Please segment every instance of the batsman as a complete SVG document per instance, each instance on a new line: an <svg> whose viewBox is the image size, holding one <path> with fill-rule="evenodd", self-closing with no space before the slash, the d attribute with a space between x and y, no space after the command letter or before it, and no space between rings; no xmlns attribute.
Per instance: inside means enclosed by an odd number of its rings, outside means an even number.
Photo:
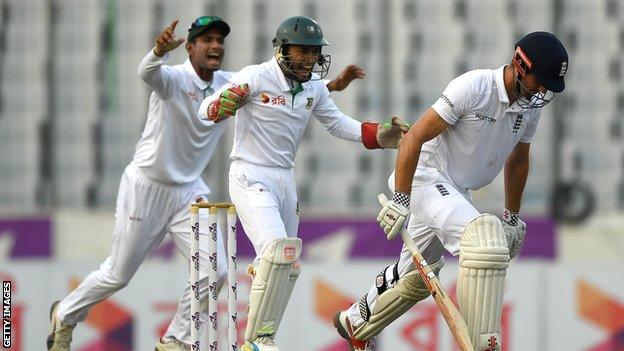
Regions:
<svg viewBox="0 0 624 351"><path fill-rule="evenodd" d="M443 264L443 250L459 256L459 271L457 294L460 311L467 325L474 350L501 350L500 326L505 278L510 259L514 258L522 246L527 226L519 217L522 195L529 171L529 150L543 107L565 88L564 77L569 66L568 55L564 46L556 36L547 32L532 32L516 42L511 62L495 70L483 69L470 71L452 80L438 99L420 118L401 141L394 172L389 179L389 186L393 194L392 200L385 203L377 218L388 239L392 240L405 228L437 275ZM429 292L414 266L410 252L403 246L398 262L381 270L370 290L347 310L336 312L334 323L340 335L348 340L351 351L371 350L375 336L415 304L429 296ZM490 184L504 167L505 205L502 221L495 215L479 212L473 204L470 192Z"/></svg>

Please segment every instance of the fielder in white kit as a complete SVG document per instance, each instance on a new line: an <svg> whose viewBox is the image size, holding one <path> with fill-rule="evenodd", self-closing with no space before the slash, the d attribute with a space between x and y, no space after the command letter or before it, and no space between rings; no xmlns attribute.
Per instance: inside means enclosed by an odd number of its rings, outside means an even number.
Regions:
<svg viewBox="0 0 624 351"><path fill-rule="evenodd" d="M229 83L202 102L199 113L216 122L235 114L235 132L230 171L230 195L246 233L253 245L257 256L249 271L253 275L244 350L279 350L273 341L301 268L299 258L303 246L297 237L299 218L293 167L295 156L310 117L314 114L332 135L345 140L362 142L367 148L391 147L395 148L408 126L397 118L384 124L357 121L341 113L330 97L327 88L319 81L326 75L330 60L329 56L321 53L322 46L328 45L317 22L307 17L297 16L286 19L279 27L273 42L275 54L271 60L258 65L249 66L232 76Z"/></svg>
<svg viewBox="0 0 624 351"><path fill-rule="evenodd" d="M529 148L543 108L558 93L564 90L564 76L568 67L568 55L562 43L552 34L545 32L532 32L516 43L512 63L495 70L484 69L467 72L450 82L441 96L414 125L403 140L397 157L395 173L389 179L390 189L394 192L393 199L385 204L377 219L390 241L399 234L404 226L434 271L438 273L443 264L443 250L459 256L459 274L457 290L460 311L466 322L475 350L501 350L500 327L505 275L509 262L521 248L527 227L518 216L521 200L529 169ZM403 246L399 261L381 271L369 292L347 310L337 312L334 322L339 334L348 340L351 350L372 350L373 338L393 321L430 294L414 266L410 252ZM470 191L490 184L504 166L505 170L505 206L502 223L495 215L479 212L473 205Z"/></svg>
<svg viewBox="0 0 624 351"><path fill-rule="evenodd" d="M226 83L232 73L219 70L224 54L224 41L230 30L226 22L215 16L202 16L195 20L189 29L186 45L189 57L182 65L164 66L170 52L183 43L185 39L176 39L174 31L178 21L172 23L157 37L155 46L141 61L138 71L139 76L153 91L150 97L147 121L133 158L123 174L118 192L111 254L97 271L92 272L82 283L63 300L52 305L50 316L50 332L47 342L48 350L60 351L69 350L72 332L76 324L86 318L90 307L126 286L144 259L169 233L181 254L188 260L190 240L190 204L200 199L207 201L210 191L200 176L211 158L228 124L216 123L199 118L197 111L202 100ZM176 313L163 338L157 342L156 350L190 350L190 288L187 284L178 305ZM361 78L364 73L358 66L350 65L338 77L327 84L330 89L343 90L354 78ZM208 262L207 247L208 233L202 230L200 251L202 270L200 296L203 302L207 300L208 286L205 282ZM218 238L218 271L220 288L226 273L226 257L221 234ZM201 213L202 229L208 228L207 214ZM206 305L202 303L201 324L207 320Z"/></svg>

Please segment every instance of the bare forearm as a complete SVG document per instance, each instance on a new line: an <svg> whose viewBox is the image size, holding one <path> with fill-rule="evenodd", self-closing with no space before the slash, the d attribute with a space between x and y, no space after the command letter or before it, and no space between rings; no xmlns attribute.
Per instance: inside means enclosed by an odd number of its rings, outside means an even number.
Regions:
<svg viewBox="0 0 624 351"><path fill-rule="evenodd" d="M404 137L399 146L399 151L396 162L395 181L395 191L401 192L407 194L411 194L411 186L418 162L422 146L426 142L434 138L444 132L450 125L446 122L430 107Z"/></svg>
<svg viewBox="0 0 624 351"><path fill-rule="evenodd" d="M529 162L528 157L518 160L510 159L506 161L505 170L505 207L512 212L519 212L521 205L521 200L529 172Z"/></svg>
<svg viewBox="0 0 624 351"><path fill-rule="evenodd" d="M411 194L411 189L413 177L415 173L422 145L422 142L414 138L408 138L403 139L400 146L396 162L395 181L395 191L401 192L407 194Z"/></svg>

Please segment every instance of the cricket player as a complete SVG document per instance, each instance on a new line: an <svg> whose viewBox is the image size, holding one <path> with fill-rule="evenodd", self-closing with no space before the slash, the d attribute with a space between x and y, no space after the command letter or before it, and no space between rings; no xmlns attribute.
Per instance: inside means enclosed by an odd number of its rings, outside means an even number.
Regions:
<svg viewBox="0 0 624 351"><path fill-rule="evenodd" d="M366 148L395 147L408 127L398 117L384 124L357 121L340 112L329 95L328 90L320 81L327 73L331 58L320 50L328 44L318 23L309 17L297 16L286 19L279 27L273 42L275 54L271 60L258 65L249 66L232 76L228 84L203 101L199 113L211 120L218 122L235 114L235 131L229 178L230 195L246 233L253 245L257 256L249 271L253 278L243 350L279 350L273 341L300 270L301 240L297 238L299 213L293 169L295 156L310 117L314 115L332 135L345 140L362 142Z"/></svg>
<svg viewBox="0 0 624 351"><path fill-rule="evenodd" d="M154 48L144 57L139 66L138 75L152 90L145 128L137 145L133 159L124 171L118 193L111 255L73 291L64 300L53 303L50 314L50 328L47 344L48 350L69 350L72 332L76 324L86 318L90 307L126 286L147 255L169 234L182 255L188 260L190 248L190 204L201 199L207 201L210 191L200 176L211 158L225 130L227 123L217 123L199 118L197 111L202 100L227 82L231 73L219 70L224 56L224 41L231 29L226 22L215 16L201 16L194 21L188 31L186 46L189 57L183 64L172 66L164 65L171 51L180 46L185 40L175 36L176 20L164 29L156 39ZM157 343L156 350L190 350L190 309L191 291L188 283L179 301L176 313L164 336ZM201 271L200 298L207 302L208 288L206 282L208 233L202 230L200 252ZM328 83L329 89L342 90L354 79L363 77L364 73L358 66L350 65L337 78ZM218 235L218 271L220 288L226 273L226 257L221 235ZM208 228L207 215L201 214L202 229ZM207 318L205 309L200 318L202 324Z"/></svg>
<svg viewBox="0 0 624 351"><path fill-rule="evenodd" d="M459 257L459 274L457 292L460 311L466 322L475 350L501 350L500 326L505 275L509 262L521 249L527 226L518 216L523 191L529 170L529 150L543 107L565 88L564 79L569 64L567 51L557 37L547 32L532 32L517 42L511 63L494 70L486 69L470 71L451 81L440 97L419 119L404 138L397 156L395 171L388 181L394 197L384 205L377 219L390 241L399 235L405 224L408 232L436 273L441 269L443 249ZM371 289L347 310L338 312L333 320L338 333L348 341L351 350L371 350L374 339L384 328L418 302L429 296L429 291L413 265L410 253L404 245L398 262L382 270ZM470 192L491 183L504 166L505 172L505 207L502 220L491 214L479 212L473 204Z"/></svg>

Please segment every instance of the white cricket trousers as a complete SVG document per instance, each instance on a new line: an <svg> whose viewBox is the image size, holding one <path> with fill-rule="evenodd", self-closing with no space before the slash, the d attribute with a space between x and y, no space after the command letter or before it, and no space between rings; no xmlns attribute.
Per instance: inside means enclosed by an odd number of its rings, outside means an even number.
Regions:
<svg viewBox="0 0 624 351"><path fill-rule="evenodd" d="M76 289L69 294L59 305L58 318L65 324L75 324L85 319L91 306L113 294L127 285L147 255L162 242L166 234L170 234L178 250L188 261L190 253L190 204L200 197L205 200L210 191L201 178L188 184L180 185L170 185L159 183L145 176L135 164L131 163L125 170L120 183L117 199L115 215L115 222L110 256L100 265L99 269L87 276ZM187 285L180 299L176 313L165 335L190 344L190 305L191 293L187 276ZM208 242L208 217L204 210L200 212L200 260L202 268L200 299L205 300L208 295L208 287L206 283L208 268L207 246ZM226 274L226 258L222 235L218 235L217 246L219 260L218 263L219 285L220 287ZM201 322L207 319L207 311L202 311ZM166 289L167 287L149 287Z"/></svg>
<svg viewBox="0 0 624 351"><path fill-rule="evenodd" d="M407 229L411 238L417 245L426 261L430 264L439 260L445 249L453 255L458 255L461 236L466 226L476 218L479 214L471 202L470 194L460 192L450 181L440 174L438 170L431 168L418 168L412 184L410 211L410 216ZM395 264L388 267L383 271L389 284L386 288L391 288L398 279L415 269L410 251L403 245L399 259ZM348 318L356 328L365 322L360 312L360 302L356 302L348 309ZM373 311L378 298L378 288L374 283L366 297L369 309ZM389 189L394 193L394 172L388 180ZM395 240L402 240L398 236Z"/></svg>
<svg viewBox="0 0 624 351"><path fill-rule="evenodd" d="M239 218L247 236L253 244L256 254L256 261L260 258L270 243L276 239L290 237L297 237L299 219L297 197L294 179L294 172L292 168L269 167L253 164L239 160L234 160L230 166L229 179L229 189L231 199L236 206Z"/></svg>

